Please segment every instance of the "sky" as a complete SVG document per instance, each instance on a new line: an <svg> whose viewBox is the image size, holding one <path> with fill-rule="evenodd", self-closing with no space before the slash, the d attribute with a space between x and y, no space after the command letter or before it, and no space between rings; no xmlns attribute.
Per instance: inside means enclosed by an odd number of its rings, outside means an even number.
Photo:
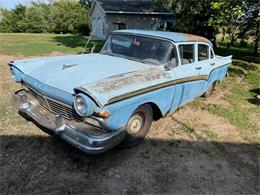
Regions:
<svg viewBox="0 0 260 195"><path fill-rule="evenodd" d="M11 9L13 8L20 3L21 4L27 6L29 6L31 1L32 0L0 0L0 7L6 8L7 9ZM40 3L41 2L48 2L48 0L40 0ZM38 1L39 1L39 0L36 0Z"/></svg>

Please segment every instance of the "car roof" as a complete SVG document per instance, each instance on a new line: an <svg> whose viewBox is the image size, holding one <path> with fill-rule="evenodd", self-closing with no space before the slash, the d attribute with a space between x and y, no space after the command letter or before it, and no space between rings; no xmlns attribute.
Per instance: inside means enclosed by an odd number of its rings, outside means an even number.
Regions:
<svg viewBox="0 0 260 195"><path fill-rule="evenodd" d="M204 42L210 44L212 47L212 43L207 39L203 37L195 35L183 33L173 32L159 31L141 30L117 30L112 32L117 33L123 33L130 34L143 35L157 37L161 38L168 39L174 42Z"/></svg>

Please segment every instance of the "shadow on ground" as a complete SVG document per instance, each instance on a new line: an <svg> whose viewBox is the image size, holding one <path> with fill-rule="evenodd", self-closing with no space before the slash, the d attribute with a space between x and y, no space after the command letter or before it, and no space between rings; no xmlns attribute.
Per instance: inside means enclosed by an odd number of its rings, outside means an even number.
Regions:
<svg viewBox="0 0 260 195"><path fill-rule="evenodd" d="M99 193L122 194L151 193L155 194L160 193L170 193L199 194L203 193L210 194L217 193L224 194L257 194L259 191L259 152L251 144L222 143L226 149L223 153L216 150L211 142L206 142L202 141L194 142L182 140L148 140L136 147L122 150L118 149L114 149L98 156L93 156L87 155L70 146L59 139L48 136L32 136L30 137L10 135L11 136L1 136L1 140L0 144L1 148L0 159L1 174L0 179L0 190L2 194L8 194L12 193L16 194L49 193L67 194L74 193Z"/></svg>
<svg viewBox="0 0 260 195"><path fill-rule="evenodd" d="M254 88L256 89L252 89L249 91L255 95L254 98L248 99L248 101L252 104L259 106L260 106L260 100L258 96L260 96L260 88Z"/></svg>

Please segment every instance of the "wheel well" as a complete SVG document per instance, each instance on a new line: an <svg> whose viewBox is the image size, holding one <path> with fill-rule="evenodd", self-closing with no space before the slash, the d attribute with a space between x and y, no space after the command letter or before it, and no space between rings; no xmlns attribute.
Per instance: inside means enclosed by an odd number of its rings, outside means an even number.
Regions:
<svg viewBox="0 0 260 195"><path fill-rule="evenodd" d="M163 116L161 111L159 107L154 103L150 102L151 103L146 103L152 106L153 114L153 120L157 121L158 120L161 118L163 117L161 116Z"/></svg>
<svg viewBox="0 0 260 195"><path fill-rule="evenodd" d="M216 85L215 86L220 83L220 80L214 80L216 81L212 82L212 85Z"/></svg>

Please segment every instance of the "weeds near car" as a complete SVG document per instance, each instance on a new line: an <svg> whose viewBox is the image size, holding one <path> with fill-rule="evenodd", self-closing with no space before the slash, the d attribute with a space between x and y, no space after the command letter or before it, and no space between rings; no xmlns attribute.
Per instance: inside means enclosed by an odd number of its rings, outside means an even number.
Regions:
<svg viewBox="0 0 260 195"><path fill-rule="evenodd" d="M260 87L260 81L259 70L254 67L254 71L249 72L240 66L232 66L230 70L231 72L229 80L234 82L224 82L222 85L223 88L230 87L229 93L222 98L224 100L230 103L231 107L226 107L218 105L211 105L208 109L208 111L218 116L222 117L233 125L236 126L240 133L243 138L258 147L260 146L260 141L258 135L260 131L259 124L252 118L252 114L256 114L256 118L260 118L260 107L249 102L250 99L254 99L256 95L253 90L254 89ZM234 78L240 75L240 72L247 73L242 81L238 85L235 81Z"/></svg>

